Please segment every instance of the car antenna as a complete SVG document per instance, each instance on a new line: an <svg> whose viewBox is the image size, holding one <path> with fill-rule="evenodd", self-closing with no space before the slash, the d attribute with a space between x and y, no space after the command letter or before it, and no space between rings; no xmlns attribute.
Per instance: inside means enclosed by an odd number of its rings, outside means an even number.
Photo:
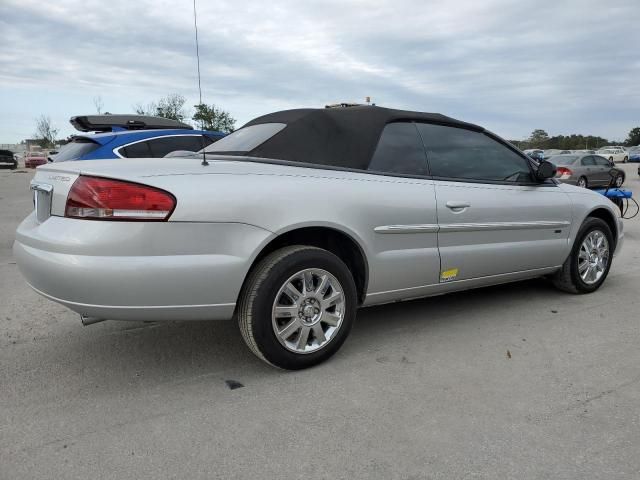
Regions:
<svg viewBox="0 0 640 480"><path fill-rule="evenodd" d="M196 4L196 0L193 0L193 10L194 20L195 40L196 48L197 68L198 84L199 98L199 105L202 105L202 100L201 77L200 70L199 47L198 36L197 21ZM209 166L209 163L206 158L205 148L204 135L201 135L202 145L202 159L201 166ZM203 127L203 125L200 126Z"/></svg>

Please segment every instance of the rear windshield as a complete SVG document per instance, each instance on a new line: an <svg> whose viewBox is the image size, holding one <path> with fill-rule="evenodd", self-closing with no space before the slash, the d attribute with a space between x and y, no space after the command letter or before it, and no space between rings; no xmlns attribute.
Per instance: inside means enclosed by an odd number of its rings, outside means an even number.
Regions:
<svg viewBox="0 0 640 480"><path fill-rule="evenodd" d="M568 155L564 155L560 156L553 156L548 159L548 160L556 165L569 165L574 163L578 158L578 156Z"/></svg>
<svg viewBox="0 0 640 480"><path fill-rule="evenodd" d="M242 154L251 151L278 133L287 126L283 123L264 123L245 127L226 136L204 149L205 153Z"/></svg>
<svg viewBox="0 0 640 480"><path fill-rule="evenodd" d="M97 149L100 145L90 139L84 138L78 138L63 146L57 154L51 157L53 162L60 162L73 160L77 160L83 156L88 154Z"/></svg>

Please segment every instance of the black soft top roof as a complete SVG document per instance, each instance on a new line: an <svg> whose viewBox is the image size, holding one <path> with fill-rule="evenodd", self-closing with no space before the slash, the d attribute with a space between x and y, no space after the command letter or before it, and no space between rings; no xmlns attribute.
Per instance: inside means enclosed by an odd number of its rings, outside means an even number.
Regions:
<svg viewBox="0 0 640 480"><path fill-rule="evenodd" d="M366 169L377 145L380 136L386 124L399 121L427 122L466 128L477 131L485 131L482 127L461 121L436 113L426 113L391 109L373 106L359 106L355 107L314 109L298 109L275 112L257 118L247 123L244 127L267 123L285 123L287 127L246 154L250 156L349 168Z"/></svg>

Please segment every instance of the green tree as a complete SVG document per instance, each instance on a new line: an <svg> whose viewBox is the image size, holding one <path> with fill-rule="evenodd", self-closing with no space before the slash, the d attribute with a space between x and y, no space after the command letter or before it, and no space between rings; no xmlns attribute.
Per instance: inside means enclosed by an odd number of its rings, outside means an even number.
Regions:
<svg viewBox="0 0 640 480"><path fill-rule="evenodd" d="M219 108L218 109L215 105L199 104L194 106L196 110L192 118L196 122L205 130L212 130L227 133L233 132L235 128L235 124L236 120L232 117L230 113Z"/></svg>
<svg viewBox="0 0 640 480"><path fill-rule="evenodd" d="M41 115L36 121L36 132L33 137L38 140L42 148L51 148L55 147L56 142L56 138L58 134L59 130L53 126L51 120L49 116Z"/></svg>
<svg viewBox="0 0 640 480"><path fill-rule="evenodd" d="M184 120L186 115L183 108L186 101L185 97L179 94L170 94L160 99L156 107L156 114L157 116L180 121Z"/></svg>
<svg viewBox="0 0 640 480"><path fill-rule="evenodd" d="M146 105L138 103L133 108L137 114L142 115L156 116L181 121L183 121L187 115L184 109L184 104L186 103L186 99L182 95L174 93L161 98L158 102L152 102Z"/></svg>
<svg viewBox="0 0 640 480"><path fill-rule="evenodd" d="M528 140L529 146L537 148L543 148L548 140L549 140L549 136L545 130L541 129L535 129L531 134Z"/></svg>
<svg viewBox="0 0 640 480"><path fill-rule="evenodd" d="M640 127L635 127L630 131L626 140L625 143L626 146L633 146L640 145Z"/></svg>

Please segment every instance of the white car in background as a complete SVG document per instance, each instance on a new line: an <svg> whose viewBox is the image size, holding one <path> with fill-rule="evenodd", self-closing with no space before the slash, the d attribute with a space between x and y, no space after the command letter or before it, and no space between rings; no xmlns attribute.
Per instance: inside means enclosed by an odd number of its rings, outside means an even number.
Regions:
<svg viewBox="0 0 640 480"><path fill-rule="evenodd" d="M610 160L610 161L627 163L628 159L628 153L622 148L617 147L615 148L608 148L597 150L596 154L604 157Z"/></svg>

